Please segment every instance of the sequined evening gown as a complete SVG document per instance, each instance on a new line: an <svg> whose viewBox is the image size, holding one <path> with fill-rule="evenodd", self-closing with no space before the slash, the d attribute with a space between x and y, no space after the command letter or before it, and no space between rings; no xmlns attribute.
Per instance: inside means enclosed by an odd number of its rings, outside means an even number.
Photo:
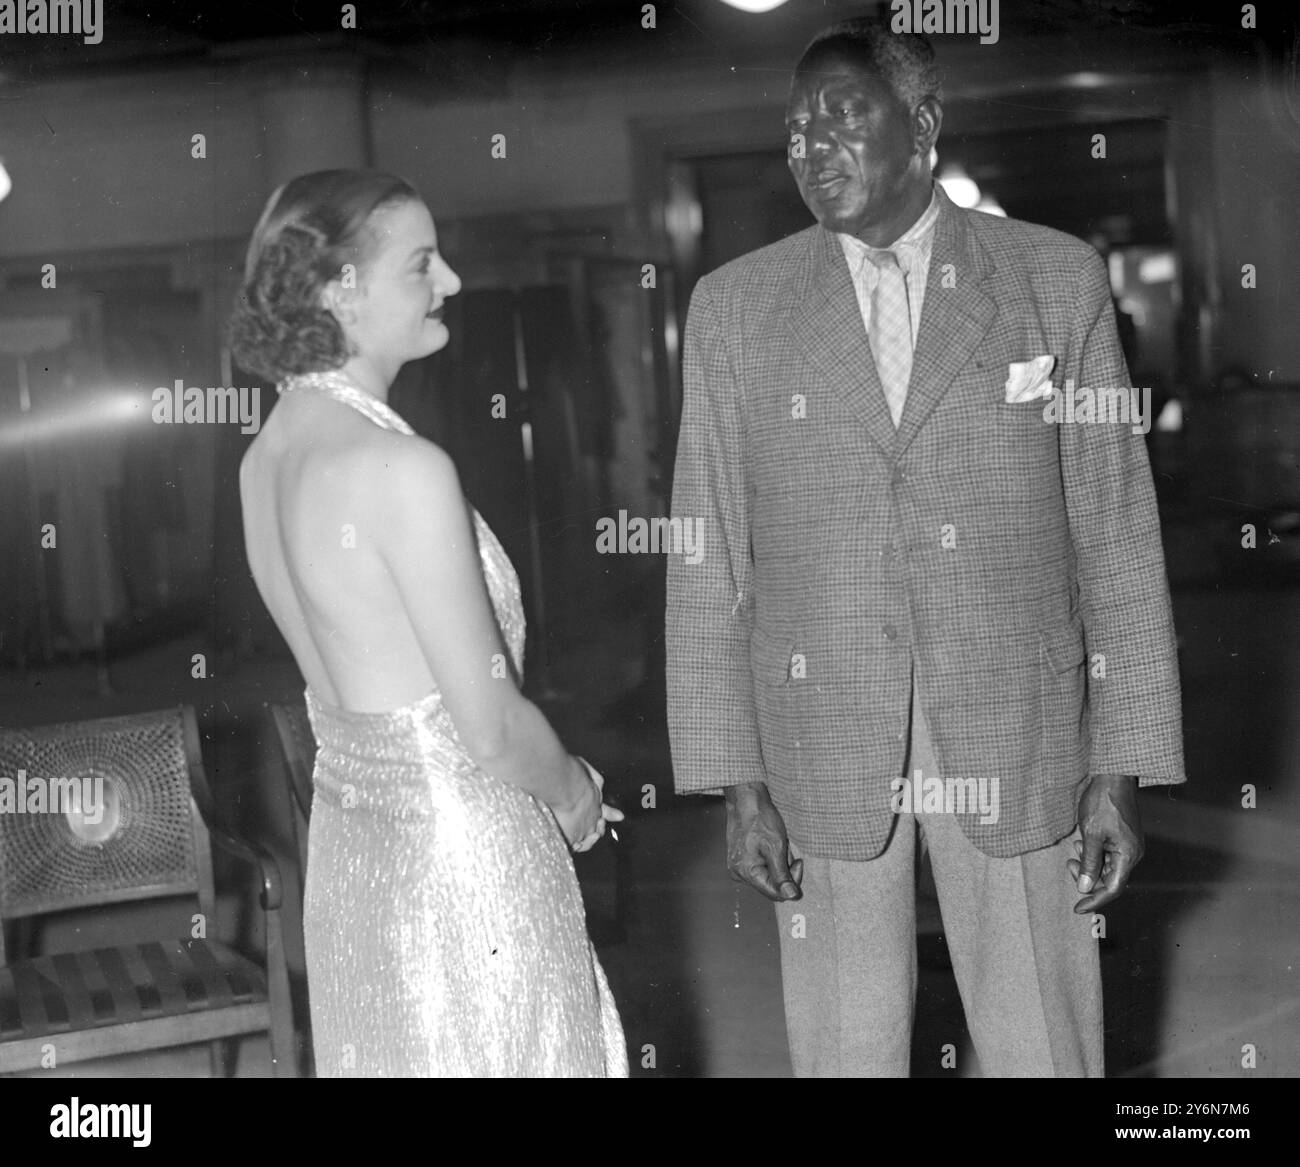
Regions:
<svg viewBox="0 0 1300 1167"><path fill-rule="evenodd" d="M567 846L549 809L520 788L492 777L469 758L437 691L390 713L356 713L329 705L307 688L307 709L318 745L304 904L306 960L317 1071L320 1076L627 1076L627 1057L621 1025L605 976L586 934L584 907ZM475 511L473 516L483 571L497 619L517 670L521 670L525 627L517 575L489 527ZM357 409L384 428L413 432L395 412L335 374L313 374L287 381L281 391L320 391Z"/></svg>

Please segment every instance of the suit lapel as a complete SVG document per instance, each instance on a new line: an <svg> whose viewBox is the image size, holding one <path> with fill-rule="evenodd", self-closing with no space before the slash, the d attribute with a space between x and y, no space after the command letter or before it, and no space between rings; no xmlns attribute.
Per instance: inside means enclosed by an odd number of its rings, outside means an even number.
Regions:
<svg viewBox="0 0 1300 1167"><path fill-rule="evenodd" d="M833 232L819 227L811 233L807 271L802 278L793 278L788 286L786 324L793 339L821 370L828 384L836 391L865 426L872 439L888 454L897 438L869 346L851 276L840 245Z"/></svg>
<svg viewBox="0 0 1300 1167"><path fill-rule="evenodd" d="M985 283L993 270L993 263L966 222L968 213L956 208L939 188L940 211L936 226L912 370L901 422L891 448L894 457L900 457L975 350L997 315L996 303L987 293ZM945 287L945 269L949 265L947 282L953 286Z"/></svg>

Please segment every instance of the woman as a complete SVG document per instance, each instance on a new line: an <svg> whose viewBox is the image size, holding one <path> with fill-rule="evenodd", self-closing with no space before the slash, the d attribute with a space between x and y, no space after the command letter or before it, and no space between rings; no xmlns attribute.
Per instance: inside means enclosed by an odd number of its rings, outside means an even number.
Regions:
<svg viewBox="0 0 1300 1167"><path fill-rule="evenodd" d="M242 291L230 328L238 363L277 382L282 398L243 459L240 482L248 554L254 580L307 681L306 701L318 745L304 910L304 932L317 1066L321 1075L625 1076L623 1032L602 970L587 938L581 897L565 843L585 851L621 813L602 805L600 775L564 750L546 720L518 689L525 630L517 577L493 533L465 501L450 457L413 433L385 401L400 366L441 349L449 339L441 309L461 283L440 254L430 212L409 184L385 174L340 170L301 175L273 194L250 242Z"/></svg>

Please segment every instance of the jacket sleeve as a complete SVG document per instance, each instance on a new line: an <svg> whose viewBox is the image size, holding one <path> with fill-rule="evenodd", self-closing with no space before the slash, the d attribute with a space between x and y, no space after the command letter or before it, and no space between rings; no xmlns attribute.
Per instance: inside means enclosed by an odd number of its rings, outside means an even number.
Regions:
<svg viewBox="0 0 1300 1167"><path fill-rule="evenodd" d="M666 629L668 723L676 788L679 793L713 793L742 782L764 780L750 661L753 569L743 439L743 402L708 276L694 290L687 318L684 342L684 400L673 486L672 520L695 523L704 553L695 564L675 552L668 557Z"/></svg>
<svg viewBox="0 0 1300 1167"><path fill-rule="evenodd" d="M1086 640L1090 751L1089 774L1126 774L1139 776L1141 786L1185 782L1177 651L1155 495L1144 438L1131 414L1127 421L1103 420L1099 407L1096 421L1061 424L1061 452L1064 492L1077 569L1079 604ZM1130 388L1130 377L1120 348L1105 265L1098 254L1090 250L1079 270L1067 373L1076 380L1076 389Z"/></svg>

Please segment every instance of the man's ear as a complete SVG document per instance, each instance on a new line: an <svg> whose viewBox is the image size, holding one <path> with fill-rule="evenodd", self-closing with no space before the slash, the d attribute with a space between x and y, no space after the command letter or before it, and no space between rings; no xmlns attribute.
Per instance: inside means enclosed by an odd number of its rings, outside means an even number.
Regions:
<svg viewBox="0 0 1300 1167"><path fill-rule="evenodd" d="M937 143L942 122L943 114L942 105L936 97L928 96L918 103L913 115L913 135L915 152L926 158Z"/></svg>

